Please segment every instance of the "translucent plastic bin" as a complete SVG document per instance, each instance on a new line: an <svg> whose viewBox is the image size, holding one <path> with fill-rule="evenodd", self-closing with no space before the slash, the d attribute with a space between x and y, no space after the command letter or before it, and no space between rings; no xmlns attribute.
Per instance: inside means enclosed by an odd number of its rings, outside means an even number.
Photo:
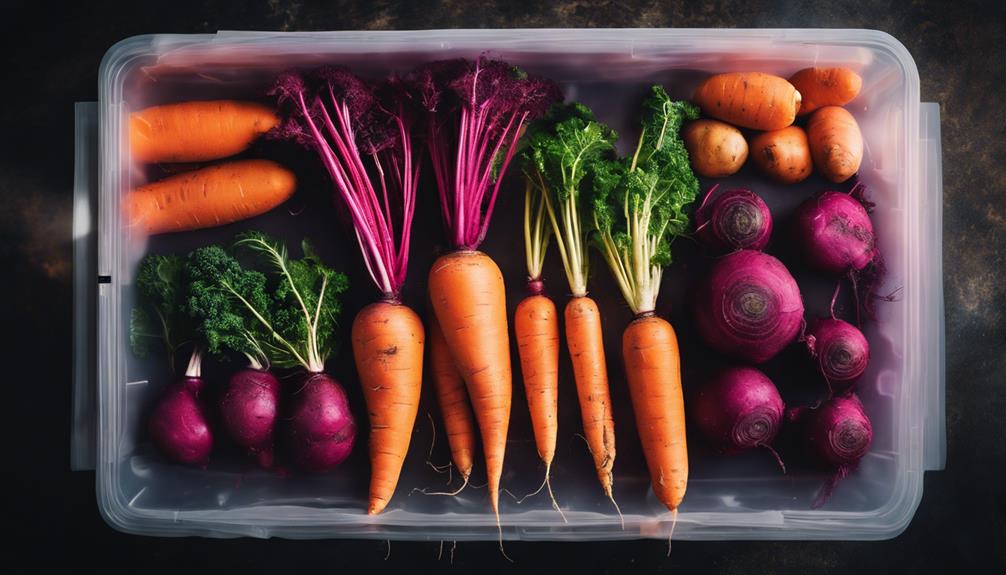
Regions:
<svg viewBox="0 0 1006 575"><path fill-rule="evenodd" d="M299 205L224 228L138 240L121 225L120 196L148 176L128 158L123 121L131 110L162 102L217 97L259 98L277 73L287 68L341 63L364 75L381 75L433 59L489 53L560 82L568 99L581 100L623 135L622 146L635 137L640 101L651 83L663 83L674 98L687 98L706 74L755 69L785 76L810 65L848 65L864 78L863 93L849 107L861 125L867 149L860 174L877 205L873 217L888 269L885 289L899 293L865 329L872 346L871 364L858 389L876 430L872 450L823 507L812 511L810 504L827 475L798 467L784 476L764 452L724 458L709 453L694 434L690 436L691 478L673 536L682 539L885 539L907 527L922 496L922 472L942 468L944 461L941 163L938 105L920 103L918 71L906 48L886 33L864 30L449 30L410 32L265 33L228 31L213 35L158 35L129 38L110 48L101 65L98 103L78 104L75 198L76 278L76 327L73 467L96 469L98 507L109 524L126 532L163 536L349 537L383 539L472 540L498 537L484 488L468 488L455 498L409 494L415 488L443 488L446 480L425 464L433 435L426 412L437 413L426 391L396 497L384 513L372 518L364 513L368 475L364 432L347 464L326 475L277 477L237 458L219 458L206 471L167 464L152 450L142 424L146 410L169 377L161 360L137 361L128 350L128 314L133 302L132 275L145 252L183 252L253 227L293 241L310 236L324 258L355 281L343 312L349 317L372 297L350 237L335 229L324 178L310 179ZM544 540L667 538L672 517L651 493L619 360L620 333L631 317L602 264L596 258L591 288L602 309L616 423L615 494L624 515L624 526L598 487L585 444L574 435L581 427L566 355L562 355L559 444L552 483L568 524L539 496L518 504L504 494L500 505L505 539ZM684 239L675 244L675 263L665 278L658 311L680 330L686 388L710 357L695 346L686 300L688 287L704 266L693 247ZM522 187L518 170L512 169L483 249L499 262L507 281L510 312L524 294L523 252L519 233ZM514 402L503 485L516 495L532 491L542 479L516 364ZM406 301L422 312L426 269L443 246L432 181L423 180ZM817 175L797 186L777 187L747 167L723 184L748 186L764 195L779 223L808 195L831 186ZM824 315L835 282L797 272L810 315ZM363 431L367 424L347 348L329 362L329 370L346 386ZM544 276L558 302L565 301L565 281L556 259L549 259ZM433 456L437 463L448 461L441 430ZM772 245L786 249L778 230Z"/></svg>

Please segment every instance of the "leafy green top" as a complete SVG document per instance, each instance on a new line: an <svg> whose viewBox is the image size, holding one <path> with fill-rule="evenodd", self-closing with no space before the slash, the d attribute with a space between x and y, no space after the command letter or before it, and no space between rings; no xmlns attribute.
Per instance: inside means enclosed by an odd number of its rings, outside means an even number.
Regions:
<svg viewBox="0 0 1006 575"><path fill-rule="evenodd" d="M267 288L265 275L257 271L243 268L239 262L221 246L211 245L193 251L186 259L186 277L189 288L189 293L186 304L187 311L196 322L196 332L205 341L207 351L212 354L221 354L225 349L245 354L253 368L260 369L269 365L271 360L267 347L272 338L269 330L249 312L253 308L268 319L272 314L272 303Z"/></svg>
<svg viewBox="0 0 1006 575"><path fill-rule="evenodd" d="M524 171L529 185L529 193L533 190L542 193L569 284L574 296L585 296L589 257L586 252L587 240L593 229L592 222L584 220L581 214L590 210L580 189L584 179L597 163L604 163L613 148L618 135L604 124L597 122L589 108L578 103L554 105L543 119L532 124L527 140L528 144L523 154Z"/></svg>
<svg viewBox="0 0 1006 575"><path fill-rule="evenodd" d="M660 85L652 87L652 95L645 101L641 133L634 155L630 158L595 163L593 182L593 209L596 243L609 265L624 296L635 314L654 311L663 268L671 263L671 240L688 229L688 218L683 209L694 200L698 192L698 182L690 167L687 152L679 134L683 121L698 118L698 108L690 103L673 101Z"/></svg>
<svg viewBox="0 0 1006 575"><path fill-rule="evenodd" d="M169 364L174 367L174 354L178 348L192 340L193 334L193 327L185 312L185 303L186 293L183 279L184 265L182 258L176 256L148 255L141 261L135 280L140 300L139 304L131 311L129 336L130 346L137 357L143 358L149 355L152 340L160 339L166 347Z"/></svg>
<svg viewBox="0 0 1006 575"><path fill-rule="evenodd" d="M307 242L302 242L303 259L291 260L284 245L259 232L248 232L240 236L235 246L248 248L262 260L276 277L275 285L269 296L269 308L262 308L241 294L238 286L224 286L242 303L269 336L262 347L273 364L280 367L301 366L313 372L321 372L334 343L333 333L341 308L338 296L349 288L346 276L325 266Z"/></svg>

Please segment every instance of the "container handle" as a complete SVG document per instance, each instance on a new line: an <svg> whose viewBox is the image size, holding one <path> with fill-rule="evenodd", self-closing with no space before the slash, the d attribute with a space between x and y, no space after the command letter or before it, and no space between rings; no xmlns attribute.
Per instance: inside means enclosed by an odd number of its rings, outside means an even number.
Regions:
<svg viewBox="0 0 1006 575"><path fill-rule="evenodd" d="M75 107L75 140L73 206L73 382L73 397L71 433L70 466L72 470L94 470L96 463L96 428L97 422L95 342L96 338L97 270L96 263L97 235L95 227L97 214L96 207L98 168L98 102L76 102Z"/></svg>
<svg viewBox="0 0 1006 575"><path fill-rule="evenodd" d="M944 469L946 462L945 367L945 328L943 278L943 228L942 224L943 196L941 132L940 123L940 108L938 103L921 103L920 118L922 188L921 209L923 216L923 229L928 231L923 236L928 243L928 268L924 265L920 279L927 288L921 291L923 299L922 303L923 333L932 334L923 350L923 366L922 379L925 397L925 413L923 455L923 469L936 471Z"/></svg>

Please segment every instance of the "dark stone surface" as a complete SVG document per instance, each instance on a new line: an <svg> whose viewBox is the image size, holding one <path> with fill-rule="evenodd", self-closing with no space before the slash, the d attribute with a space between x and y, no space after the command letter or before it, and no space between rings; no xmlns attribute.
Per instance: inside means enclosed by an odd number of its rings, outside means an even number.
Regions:
<svg viewBox="0 0 1006 575"><path fill-rule="evenodd" d="M100 57L114 42L135 34L161 32L211 32L221 29L315 30L468 27L842 27L883 29L903 41L916 60L922 80L922 100L941 103L944 159L944 229L947 359L948 470L926 475L924 497L913 522L899 538L885 542L676 543L669 559L665 543L507 544L516 566L505 564L493 544L459 544L453 569L492 571L670 572L684 569L733 573L882 572L940 573L955 569L1006 570L1006 342L1002 319L1006 306L1006 138L1006 106L1003 98L1006 7L1002 2L777 2L735 1L687 5L676 2L372 2L352 3L248 2L58 3L29 2L5 9L1 57L5 73L0 140L0 252L9 289L2 323L16 340L6 344L5 413L6 536L14 538L3 564L27 561L14 571L35 571L64 558L104 570L202 570L218 565L275 571L293 568L368 570L449 570L447 559L437 562L438 543L394 543L387 561L385 543L341 541L164 540L120 535L106 526L96 512L93 474L67 472L71 327L71 214L73 101L95 99Z"/></svg>

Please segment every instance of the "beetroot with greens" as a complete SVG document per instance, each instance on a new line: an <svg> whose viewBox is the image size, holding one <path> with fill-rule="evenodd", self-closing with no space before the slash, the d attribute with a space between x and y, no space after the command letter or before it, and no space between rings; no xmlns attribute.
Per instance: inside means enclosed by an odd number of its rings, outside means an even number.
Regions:
<svg viewBox="0 0 1006 575"><path fill-rule="evenodd" d="M773 229L772 215L762 198L754 192L744 189L735 189L726 191L712 198L717 186L713 186L707 193L702 203L695 213L697 238L713 253L722 253L742 249L763 250L768 243Z"/></svg>
<svg viewBox="0 0 1006 575"><path fill-rule="evenodd" d="M287 424L288 438L294 460L303 468L310 471L323 471L335 467L349 455L355 441L356 425L348 406L344 390L334 379L324 373L325 362L333 347L337 319L341 308L338 296L349 287L346 277L324 265L307 242L302 243L303 258L290 259L284 245L260 233L249 232L239 236L236 247L248 249L270 274L268 305L264 308L258 307L235 290L234 295L269 336L260 340L263 351L273 366L284 368L301 368L305 372L300 381L292 382L294 408Z"/></svg>
<svg viewBox="0 0 1006 575"><path fill-rule="evenodd" d="M244 301L262 314L269 315L270 301L264 275L258 271L244 269L236 259L220 246L207 246L194 251L187 257L186 276L189 292L186 306L196 325L195 331L205 342L207 353L222 356L228 351L244 355L248 366L234 372L227 381L219 402L222 428L231 440L248 451L263 468L270 468L273 462L274 436L280 393L280 383L269 370L270 363L266 348L271 335L249 310Z"/></svg>
<svg viewBox="0 0 1006 575"><path fill-rule="evenodd" d="M698 286L695 316L699 331L706 343L721 353L756 363L768 361L793 341L799 332L803 321L804 306L797 284L784 265L773 256L752 250L741 250L718 259L704 283Z"/></svg>
<svg viewBox="0 0 1006 575"><path fill-rule="evenodd" d="M154 443L164 455L174 462L192 465L206 465L213 447L213 433L209 426L207 412L199 396L204 385L201 375L202 352L199 345L192 345L193 335L192 326L185 311L186 289L184 278L185 265L180 257L152 255L143 258L135 278L141 304L132 310L130 321L130 343L135 355L142 358L148 356L151 339L161 339L166 348L170 371L174 372L174 354L182 346L193 346L184 376L168 386L157 401L148 421L148 428ZM152 321L150 310L158 318Z"/></svg>
<svg viewBox="0 0 1006 575"><path fill-rule="evenodd" d="M757 447L770 447L781 427L785 408L782 398L772 381L762 371L749 367L730 367L719 370L706 380L692 395L689 405L689 417L710 444L723 453L730 454Z"/></svg>

